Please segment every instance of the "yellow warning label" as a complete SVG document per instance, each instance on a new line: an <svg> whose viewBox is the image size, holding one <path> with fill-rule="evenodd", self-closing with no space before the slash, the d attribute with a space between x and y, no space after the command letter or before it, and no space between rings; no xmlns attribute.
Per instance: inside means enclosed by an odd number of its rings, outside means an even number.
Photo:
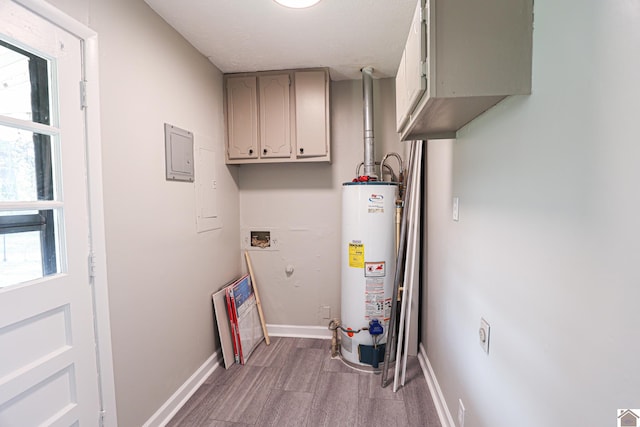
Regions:
<svg viewBox="0 0 640 427"><path fill-rule="evenodd" d="M349 243L349 267L356 268L364 268L365 265L364 260L364 244L360 243Z"/></svg>

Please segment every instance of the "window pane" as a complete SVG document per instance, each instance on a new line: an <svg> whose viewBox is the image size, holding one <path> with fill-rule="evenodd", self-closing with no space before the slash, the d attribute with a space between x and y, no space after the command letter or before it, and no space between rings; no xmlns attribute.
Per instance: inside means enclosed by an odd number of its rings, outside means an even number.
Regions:
<svg viewBox="0 0 640 427"><path fill-rule="evenodd" d="M44 124L50 124L49 109L49 88L48 65L47 61L32 54L10 45L0 40L0 115L12 117Z"/></svg>
<svg viewBox="0 0 640 427"><path fill-rule="evenodd" d="M38 210L0 211L0 287L35 279L58 272L59 232L58 223L62 211L50 210ZM54 200L53 164L51 143L52 137L19 129L10 126L0 125L0 210L3 202L28 202ZM0 40L0 115L50 126L49 65L47 60Z"/></svg>
<svg viewBox="0 0 640 427"><path fill-rule="evenodd" d="M35 134L31 132L0 125L0 201L24 201L53 200L54 194L52 183L51 138L47 135Z"/></svg>
<svg viewBox="0 0 640 427"><path fill-rule="evenodd" d="M0 212L0 288L47 276L58 272L56 254L58 250L56 227L57 216L54 210L36 211Z"/></svg>
<svg viewBox="0 0 640 427"><path fill-rule="evenodd" d="M43 276L42 271L42 256L40 240L40 232L36 231L29 232L0 235L0 287L3 287L39 278Z"/></svg>

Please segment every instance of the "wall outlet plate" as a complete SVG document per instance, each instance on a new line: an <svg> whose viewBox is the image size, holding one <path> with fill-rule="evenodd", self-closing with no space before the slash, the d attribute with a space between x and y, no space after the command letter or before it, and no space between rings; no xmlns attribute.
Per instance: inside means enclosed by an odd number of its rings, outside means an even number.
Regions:
<svg viewBox="0 0 640 427"><path fill-rule="evenodd" d="M326 320L330 320L331 318L331 307L329 306L320 306L319 309L320 319L324 321Z"/></svg>
<svg viewBox="0 0 640 427"><path fill-rule="evenodd" d="M479 332L479 339L481 348L488 354L489 352L490 330L490 325L485 319L481 318Z"/></svg>

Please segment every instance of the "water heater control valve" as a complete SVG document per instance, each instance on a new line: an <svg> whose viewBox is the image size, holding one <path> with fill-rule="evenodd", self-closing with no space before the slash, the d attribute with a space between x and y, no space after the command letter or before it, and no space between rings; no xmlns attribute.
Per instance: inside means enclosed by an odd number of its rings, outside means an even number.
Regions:
<svg viewBox="0 0 640 427"><path fill-rule="evenodd" d="M370 335L379 335L383 334L384 330L383 327L377 319L374 319L369 322L369 331Z"/></svg>

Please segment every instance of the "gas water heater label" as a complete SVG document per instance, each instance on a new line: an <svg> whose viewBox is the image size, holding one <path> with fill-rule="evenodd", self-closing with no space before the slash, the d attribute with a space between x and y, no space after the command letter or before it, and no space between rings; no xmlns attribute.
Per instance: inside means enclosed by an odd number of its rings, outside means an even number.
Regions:
<svg viewBox="0 0 640 427"><path fill-rule="evenodd" d="M384 312L384 317L383 319L385 322L390 320L390 317L392 305L392 299L390 298L386 298L384 304L385 305Z"/></svg>
<svg viewBox="0 0 640 427"><path fill-rule="evenodd" d="M365 277L384 277L386 274L385 261L381 262L365 262Z"/></svg>
<svg viewBox="0 0 640 427"><path fill-rule="evenodd" d="M349 245L349 267L356 268L365 268L364 257L364 244L357 242L350 242Z"/></svg>
<svg viewBox="0 0 640 427"><path fill-rule="evenodd" d="M376 319L380 320L384 318L385 309L384 280L380 278L366 278L365 297L365 317L367 320Z"/></svg>
<svg viewBox="0 0 640 427"><path fill-rule="evenodd" d="M384 196L380 194L371 194L368 200L368 213L373 213L375 214L380 213L384 213Z"/></svg>

